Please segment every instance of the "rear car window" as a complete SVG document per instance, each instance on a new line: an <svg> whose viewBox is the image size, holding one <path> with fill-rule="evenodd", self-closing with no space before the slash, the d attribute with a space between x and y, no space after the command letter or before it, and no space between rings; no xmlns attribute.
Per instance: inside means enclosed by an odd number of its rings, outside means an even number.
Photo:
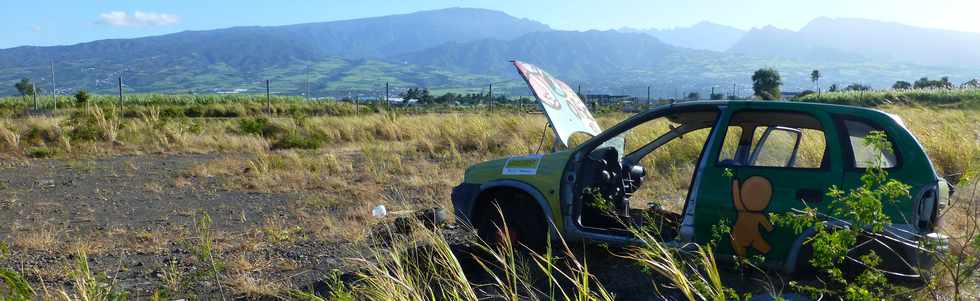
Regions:
<svg viewBox="0 0 980 301"><path fill-rule="evenodd" d="M826 140L820 122L811 116L806 114L787 112L766 112L751 111L735 113L729 125L717 162L722 165L795 168L823 168L826 146Z"/></svg>
<svg viewBox="0 0 980 301"><path fill-rule="evenodd" d="M854 167L859 168L866 168L874 166L876 162L880 162L882 168L888 168L897 166L897 157L890 141L886 142L886 146L881 149L876 149L866 144L864 140L872 131L884 131L865 122L853 120L844 120L844 124L850 146L854 160Z"/></svg>

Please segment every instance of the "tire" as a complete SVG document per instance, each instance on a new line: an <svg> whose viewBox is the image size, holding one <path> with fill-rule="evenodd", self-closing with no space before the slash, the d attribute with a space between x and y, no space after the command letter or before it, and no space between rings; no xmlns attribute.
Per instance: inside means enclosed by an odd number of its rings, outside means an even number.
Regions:
<svg viewBox="0 0 980 301"><path fill-rule="evenodd" d="M800 249L796 262L794 274L795 278L800 279L814 279L818 278L818 273L821 273L821 271L814 267L810 261L813 255L813 250L811 245L807 244L803 244Z"/></svg>
<svg viewBox="0 0 980 301"><path fill-rule="evenodd" d="M477 229L479 237L490 246L503 246L505 237L503 231L506 227L512 245L520 251L531 251L539 253L543 252L547 246L548 232L547 222L541 211L531 198L522 194L508 194L509 200L503 200L496 198L490 200L483 211L485 217ZM496 209L499 204L500 212Z"/></svg>

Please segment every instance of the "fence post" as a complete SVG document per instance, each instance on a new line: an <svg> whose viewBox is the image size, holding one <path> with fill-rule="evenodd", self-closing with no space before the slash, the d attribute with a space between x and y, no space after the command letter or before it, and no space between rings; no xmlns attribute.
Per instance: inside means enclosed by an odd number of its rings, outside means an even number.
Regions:
<svg viewBox="0 0 980 301"><path fill-rule="evenodd" d="M37 92L36 87L33 83L32 86L32 94L34 105L34 107L35 115L39 108L38 107Z"/></svg>
<svg viewBox="0 0 980 301"><path fill-rule="evenodd" d="M122 76L118 77L118 90L119 106L120 112L121 112L123 108L124 100L122 84Z"/></svg>
<svg viewBox="0 0 980 301"><path fill-rule="evenodd" d="M489 98L489 112L492 113L493 111L494 100L493 95L492 84L493 83L489 84L489 90L488 94Z"/></svg>
<svg viewBox="0 0 980 301"><path fill-rule="evenodd" d="M266 80L265 82L266 86L266 94L267 98L266 107L267 115L272 115L271 100L271 95L270 80Z"/></svg>

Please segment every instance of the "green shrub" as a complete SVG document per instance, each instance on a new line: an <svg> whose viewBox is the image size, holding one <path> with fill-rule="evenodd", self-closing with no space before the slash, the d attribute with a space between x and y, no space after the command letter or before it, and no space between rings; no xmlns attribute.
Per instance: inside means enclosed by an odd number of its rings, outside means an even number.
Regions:
<svg viewBox="0 0 980 301"><path fill-rule="evenodd" d="M281 127L271 123L269 119L262 117L256 118L243 118L238 121L239 125L238 130L239 128L240 133L246 134L257 135L268 138L278 135L284 131Z"/></svg>
<svg viewBox="0 0 980 301"><path fill-rule="evenodd" d="M6 300L17 301L23 300L25 301L34 299L35 292L28 281L21 275L15 271L7 268L0 268L0 300Z"/></svg>
<svg viewBox="0 0 980 301"><path fill-rule="evenodd" d="M84 90L79 90L74 96L75 104L80 106L86 104L92 96L86 91Z"/></svg>
<svg viewBox="0 0 980 301"><path fill-rule="evenodd" d="M43 127L36 125L32 125L22 136L21 140L31 145L44 145L47 143L52 143L58 141L61 135L60 131L56 128L50 127Z"/></svg>
<svg viewBox="0 0 980 301"><path fill-rule="evenodd" d="M43 146L38 146L34 147L29 147L26 151L27 156L34 158L48 158L53 157L56 153L55 149Z"/></svg>
<svg viewBox="0 0 980 301"><path fill-rule="evenodd" d="M291 149L295 148L304 149L317 149L321 147L324 141L320 138L314 136L301 134L295 131L291 131L280 137L271 145L271 149Z"/></svg>
<svg viewBox="0 0 980 301"><path fill-rule="evenodd" d="M200 106L190 106L185 109L184 114L185 116L190 117L203 117L204 115L204 108Z"/></svg>

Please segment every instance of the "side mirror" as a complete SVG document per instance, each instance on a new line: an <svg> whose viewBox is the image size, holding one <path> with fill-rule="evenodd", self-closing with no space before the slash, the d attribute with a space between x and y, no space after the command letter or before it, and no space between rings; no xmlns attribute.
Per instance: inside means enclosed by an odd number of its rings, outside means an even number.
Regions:
<svg viewBox="0 0 980 301"><path fill-rule="evenodd" d="M800 144L802 134L801 129L777 126L769 126L763 133L756 146L751 153L748 161L748 165L755 166L761 154L765 153L768 155L764 157L768 160L778 160L778 165L772 163L776 162L766 162L765 166L792 167L795 163ZM779 153L778 151L781 146L785 146L791 145L785 142L791 143L792 149L787 153ZM781 145L769 145L773 143L783 144Z"/></svg>

